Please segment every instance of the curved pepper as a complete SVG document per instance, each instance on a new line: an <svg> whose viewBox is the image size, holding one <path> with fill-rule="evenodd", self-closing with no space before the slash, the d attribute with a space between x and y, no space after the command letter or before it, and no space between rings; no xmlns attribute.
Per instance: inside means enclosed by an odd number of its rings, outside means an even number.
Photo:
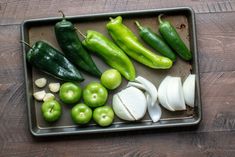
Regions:
<svg viewBox="0 0 235 157"><path fill-rule="evenodd" d="M153 32L150 28L141 26L139 22L137 21L135 21L136 24L139 30L140 37L149 45L158 52L162 54L164 56L169 58L173 61L177 60L176 59L176 56L172 50L170 48L164 41L160 36Z"/></svg>
<svg viewBox="0 0 235 157"><path fill-rule="evenodd" d="M167 21L162 21L160 17L164 15L162 14L158 16L158 20L160 24L159 27L159 31L166 42L170 45L172 49L176 51L182 59L186 60L190 60L192 59L192 55L188 48L186 46L173 26Z"/></svg>
<svg viewBox="0 0 235 157"><path fill-rule="evenodd" d="M126 54L117 46L109 39L104 36L100 33L95 31L88 30L87 33L87 35L84 41L82 42L84 46L96 53L103 58L106 63L112 67L117 70L128 80L129 80L133 81L135 78L136 72L135 74L135 69L132 63Z"/></svg>
<svg viewBox="0 0 235 157"><path fill-rule="evenodd" d="M71 64L62 54L62 53L57 50L50 45L43 41L37 41L30 49L27 53L26 58L27 56L27 61L40 70L45 72L55 77L65 81L76 81L80 82L84 80L84 79L74 65ZM25 44L29 46L26 42Z"/></svg>
<svg viewBox="0 0 235 157"><path fill-rule="evenodd" d="M119 16L118 17L114 19L110 18L111 20L106 26L108 30L108 31L114 40L120 47L125 53L137 61L149 67L156 69L169 69L172 65L172 61L169 59L165 57L159 56L147 49L139 42L137 37L133 34L129 28L122 24L122 18L123 17Z"/></svg>
<svg viewBox="0 0 235 157"><path fill-rule="evenodd" d="M63 12L59 11L63 14L63 19L55 25L54 29L55 29L56 38L61 48L65 54L65 55L73 64L77 66L77 68L81 69L85 71L94 76L100 77L101 76L101 72L100 71L95 64L92 59L88 52L84 49L80 40L76 32L76 29L72 23L66 20L64 15Z"/></svg>

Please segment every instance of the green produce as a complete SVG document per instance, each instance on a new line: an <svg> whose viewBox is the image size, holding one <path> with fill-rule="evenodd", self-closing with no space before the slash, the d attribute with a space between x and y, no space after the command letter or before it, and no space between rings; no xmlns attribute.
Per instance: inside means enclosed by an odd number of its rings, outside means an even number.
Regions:
<svg viewBox="0 0 235 157"><path fill-rule="evenodd" d="M62 109L59 103L55 100L50 100L45 102L44 102L41 107L42 114L44 119L48 122L52 122L56 121L61 117L62 113Z"/></svg>
<svg viewBox="0 0 235 157"><path fill-rule="evenodd" d="M62 53L61 53L57 50L47 43L43 41L37 41L32 47L28 44L22 41L25 44L30 47L30 50L28 51L26 56L29 63L40 70L45 72L55 77L65 81L76 81L80 82L84 80L84 79L74 65L73 65L64 57Z"/></svg>
<svg viewBox="0 0 235 157"><path fill-rule="evenodd" d="M159 56L147 49L140 43L138 39L131 30L124 25L122 23L122 18L123 17L119 16L118 17L114 19L110 18L111 20L106 26L108 30L108 31L114 40L127 55L128 55L137 61L151 68L158 69L169 69L172 65L172 61L169 59L165 57Z"/></svg>
<svg viewBox="0 0 235 157"><path fill-rule="evenodd" d="M83 91L83 97L84 103L90 107L94 108L97 107L104 105L108 97L108 93L105 87L103 87L100 83L96 82L92 82L85 86L85 87Z"/></svg>
<svg viewBox="0 0 235 157"><path fill-rule="evenodd" d="M120 86L121 82L122 82L122 78L120 74L117 70L113 69L108 69L110 70L106 70L101 76L101 81L102 85L103 85L108 89L112 90L118 88L116 87Z"/></svg>
<svg viewBox="0 0 235 157"><path fill-rule="evenodd" d="M107 106L101 106L103 107L99 107L94 110L93 114L93 118L96 123L101 126L104 127L111 125L113 121L114 117L114 113L111 107Z"/></svg>
<svg viewBox="0 0 235 157"><path fill-rule="evenodd" d="M192 55L191 53L184 43L175 29L170 23L169 21L162 21L161 18L164 15L162 14L158 16L158 20L160 25L159 26L159 31L166 42L170 45L172 49L176 51L182 59L186 60L190 60L192 59Z"/></svg>
<svg viewBox="0 0 235 157"><path fill-rule="evenodd" d="M73 64L77 66L77 68L81 69L85 71L94 76L100 77L101 76L101 72L100 71L95 64L90 55L83 47L81 42L76 32L76 29L74 25L70 22L66 20L64 14L60 11L63 15L63 20L57 23L56 24L54 28L56 37L56 38L61 48L65 54L65 55Z"/></svg>
<svg viewBox="0 0 235 157"><path fill-rule="evenodd" d="M158 52L160 53L166 57L170 58L173 62L174 61L176 60L176 56L169 46L168 46L160 36L153 32L150 28L141 26L139 22L137 21L135 22L139 30L140 37L149 45Z"/></svg>
<svg viewBox="0 0 235 157"><path fill-rule="evenodd" d="M86 124L91 120L92 116L92 110L86 105L82 103L76 105L72 108L71 112L71 116L73 121L77 124Z"/></svg>
<svg viewBox="0 0 235 157"><path fill-rule="evenodd" d="M82 95L82 89L78 84L70 82L65 82L67 83L62 84L61 88L60 86L59 96L62 101L67 104L72 104L77 103L80 99Z"/></svg>
<svg viewBox="0 0 235 157"><path fill-rule="evenodd" d="M83 40L83 45L84 45L89 49L96 53L103 58L105 62L113 68L117 70L128 80L134 80L136 73L135 74L135 69L132 63L126 54L117 46L109 39L102 35L101 33L94 31L89 30L88 32L87 30L87 37L86 35L84 42Z"/></svg>

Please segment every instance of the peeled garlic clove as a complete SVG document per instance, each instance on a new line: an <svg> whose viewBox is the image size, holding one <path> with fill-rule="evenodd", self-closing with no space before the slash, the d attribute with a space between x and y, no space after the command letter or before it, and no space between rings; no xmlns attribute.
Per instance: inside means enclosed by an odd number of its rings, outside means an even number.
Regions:
<svg viewBox="0 0 235 157"><path fill-rule="evenodd" d="M190 106L190 107L194 107L195 91L195 74L190 74L186 79L183 84L183 89L184 97L186 104Z"/></svg>
<svg viewBox="0 0 235 157"><path fill-rule="evenodd" d="M180 110L185 110L186 108L184 99L183 90L182 86L181 79L180 77L172 77L168 83L166 91L167 101L170 106L175 110L179 111Z"/></svg>
<svg viewBox="0 0 235 157"><path fill-rule="evenodd" d="M138 76L135 80L143 85L144 85L144 86L146 90L150 95L151 99L151 105L153 106L157 100L158 94L157 90L154 84L148 80L140 76Z"/></svg>
<svg viewBox="0 0 235 157"><path fill-rule="evenodd" d="M54 93L57 93L59 91L60 87L60 83L50 83L49 86L49 90Z"/></svg>
<svg viewBox="0 0 235 157"><path fill-rule="evenodd" d="M130 116L135 120L137 120L141 119L145 115L147 108L147 104L145 96L143 92L137 88L135 87L129 87L121 91L113 96L113 108L115 113L118 117L122 119L127 120L131 119ZM127 115L123 116L123 114L125 114ZM124 113L120 113L121 111ZM130 118L125 118L128 117ZM121 110L125 110L123 111ZM125 113L129 113L127 114Z"/></svg>
<svg viewBox="0 0 235 157"><path fill-rule="evenodd" d="M50 93L46 93L43 99L44 103L46 101L53 100L55 98L54 94Z"/></svg>
<svg viewBox="0 0 235 157"><path fill-rule="evenodd" d="M36 92L33 94L33 95L36 100L41 101L42 101L46 94L45 90L40 91Z"/></svg>
<svg viewBox="0 0 235 157"><path fill-rule="evenodd" d="M40 78L36 80L35 81L35 85L40 88L46 87L45 86L47 82L46 78Z"/></svg>
<svg viewBox="0 0 235 157"><path fill-rule="evenodd" d="M167 100L166 93L167 86L171 78L171 76L167 76L161 83L159 86L158 91L158 99L161 105L165 108L170 111L175 111L169 104Z"/></svg>

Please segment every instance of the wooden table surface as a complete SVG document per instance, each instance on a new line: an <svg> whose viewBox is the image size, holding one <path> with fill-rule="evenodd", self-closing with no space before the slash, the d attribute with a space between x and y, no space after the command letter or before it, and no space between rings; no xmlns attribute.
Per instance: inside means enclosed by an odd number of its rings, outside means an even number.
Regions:
<svg viewBox="0 0 235 157"><path fill-rule="evenodd" d="M44 0L0 0L0 157L47 157L84 156L100 156L104 157L109 156L128 156L132 157L139 156L174 157L190 156L191 157L230 157L235 156L235 63L235 0L125 0ZM108 12L173 7L177 6L188 6L193 8L196 14L197 37L199 52L201 79L201 89L203 109L203 120L197 129L179 129L159 131L160 130L124 132L120 133L77 136L70 136L46 138L36 138L31 135L28 129L27 111L26 106L25 87L23 73L22 48L19 42L20 38L20 25L23 20L34 18L53 17L58 15L58 9L65 10L67 15L77 15Z"/></svg>

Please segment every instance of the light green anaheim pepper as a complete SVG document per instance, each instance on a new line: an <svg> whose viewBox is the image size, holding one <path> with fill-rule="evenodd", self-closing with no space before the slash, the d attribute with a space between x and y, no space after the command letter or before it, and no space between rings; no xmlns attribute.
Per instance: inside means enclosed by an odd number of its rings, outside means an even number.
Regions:
<svg viewBox="0 0 235 157"><path fill-rule="evenodd" d="M136 74L135 69L132 63L126 54L116 45L109 39L100 33L95 31L89 30L87 32L87 36L86 36L84 41L82 42L84 46L85 46L93 52L97 53L106 63L112 67L117 70L128 80L133 81L135 78Z"/></svg>
<svg viewBox="0 0 235 157"><path fill-rule="evenodd" d="M172 64L171 60L165 57L161 56L159 56L155 54L146 48L140 43L138 39L131 30L124 25L123 25L121 16L119 16L114 19L110 18L111 20L106 26L110 35L111 35L113 39L116 43L126 54L134 59L139 62L151 68L158 69L167 69L171 68Z"/></svg>

